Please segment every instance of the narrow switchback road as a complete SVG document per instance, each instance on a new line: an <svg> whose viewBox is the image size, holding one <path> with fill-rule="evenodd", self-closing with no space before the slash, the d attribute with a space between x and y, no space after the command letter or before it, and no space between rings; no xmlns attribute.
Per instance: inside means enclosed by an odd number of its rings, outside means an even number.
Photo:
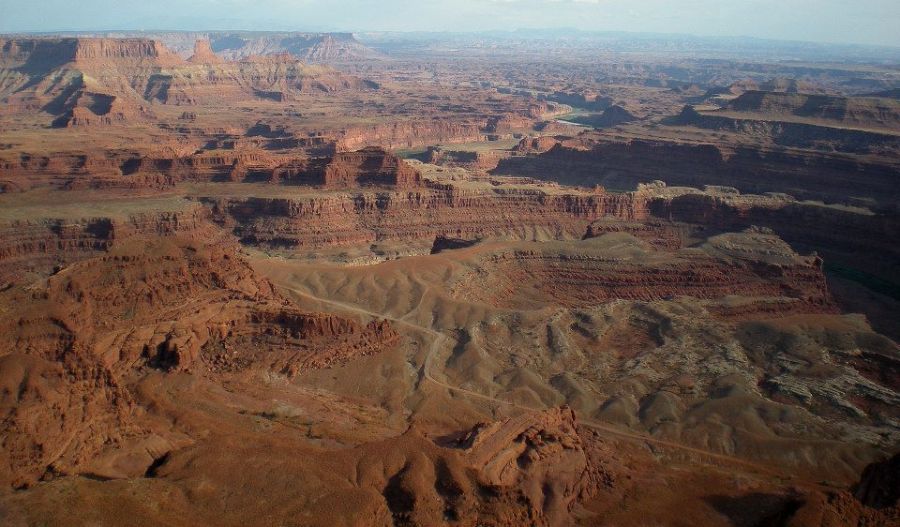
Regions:
<svg viewBox="0 0 900 527"><path fill-rule="evenodd" d="M430 382L445 389L477 399L530 412L542 411L546 408L537 408L501 399L449 384L436 378L432 373L433 357L453 341L450 337L439 331L398 318L368 310L358 305L318 297L308 292L282 284L275 283L278 287L311 300L343 310L378 319L383 319L414 330L423 332L435 338L422 364L421 375ZM716 453L639 433L624 430L596 421L579 417L578 421L581 425L612 437L680 451L699 456L714 465L713 461L736 465L772 476L783 477L781 473L768 466L756 463L731 455ZM404 318L411 314L407 313Z"/></svg>

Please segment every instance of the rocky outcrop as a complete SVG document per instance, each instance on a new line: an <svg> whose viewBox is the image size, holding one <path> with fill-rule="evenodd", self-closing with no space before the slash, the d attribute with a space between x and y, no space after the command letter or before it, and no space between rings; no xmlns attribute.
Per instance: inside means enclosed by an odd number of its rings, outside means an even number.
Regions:
<svg viewBox="0 0 900 527"><path fill-rule="evenodd" d="M465 461L478 475L478 484L492 496L489 512L498 520L497 525L509 525L527 523L535 525L567 525L571 520L570 513L575 502L588 498L601 489L612 485L612 477L594 462L579 432L574 412L568 406L534 414L528 414L498 422L476 425L459 443L464 450Z"/></svg>
<svg viewBox="0 0 900 527"><path fill-rule="evenodd" d="M855 125L866 129L843 127L838 124L829 123L827 118L819 119L815 117L802 121L784 120L777 114L773 115L727 111L699 112L690 106L686 106L678 116L669 123L720 131L727 131L771 141L780 146L857 154L894 152L900 149L900 139L886 123L895 120L890 115L882 116L879 112L891 113L882 108L873 109L877 116L860 116L861 123ZM830 110L822 109L827 114Z"/></svg>
<svg viewBox="0 0 900 527"><path fill-rule="evenodd" d="M516 152L521 154L536 153L543 153L548 151L555 147L559 143L560 139L552 136L539 136L537 137L527 137L522 139L515 148Z"/></svg>
<svg viewBox="0 0 900 527"><path fill-rule="evenodd" d="M900 454L896 454L889 459L881 462L871 464L864 470L860 481L857 485L854 493L857 499L866 506L878 509L894 508L900 512L900 473Z"/></svg>
<svg viewBox="0 0 900 527"><path fill-rule="evenodd" d="M613 189L634 189L638 184L661 180L670 185L681 185L701 188L706 185L728 185L749 193L783 192L801 199L817 199L829 202L846 202L856 197L881 203L895 203L899 197L894 175L898 169L896 157L889 156L866 158L842 154L760 147L681 143L675 141L639 140L622 141L605 136L588 134L570 141L560 141L544 153L504 159L492 173L499 175L523 175L573 185L593 186L598 184Z"/></svg>
<svg viewBox="0 0 900 527"><path fill-rule="evenodd" d="M225 149L180 155L172 152L143 154L135 151L108 151L103 154L54 154L43 156L20 155L16 158L0 158L0 180L19 190L47 186L66 189L84 188L164 188L182 182L238 181L243 182L264 182L314 186L332 189L346 189L367 186L410 188L418 186L422 180L417 171L395 155L375 146L354 152L348 151L321 156L309 157L300 152L274 153L258 148Z"/></svg>
<svg viewBox="0 0 900 527"><path fill-rule="evenodd" d="M125 451L144 441L157 441L162 449L173 448L169 440L155 438L134 403L125 379L148 374L148 368L221 376L256 368L292 376L306 369L326 367L379 351L395 343L399 337L388 324L379 320L364 324L328 314L306 312L281 297L229 248L175 240L119 244L109 253L68 266L48 279L46 284L27 290L15 288L2 292L4 305L17 305L17 310L0 313L0 359L4 364L0 397L0 417L6 435L2 447L4 463L0 470L5 485L28 486L38 479L76 473L91 473L94 462L110 450ZM125 470L125 475L141 475L153 460L151 455L144 465Z"/></svg>
<svg viewBox="0 0 900 527"><path fill-rule="evenodd" d="M138 212L114 217L65 218L10 221L0 226L0 287L19 282L28 274L45 275L50 274L54 268L60 268L70 263L106 252L116 244L136 238L162 236L179 236L184 238L212 240L221 237L209 220L209 210L198 203L169 211Z"/></svg>
<svg viewBox="0 0 900 527"><path fill-rule="evenodd" d="M223 59L216 55L212 49L210 40L196 40L193 53L187 61L196 64L219 64L223 62Z"/></svg>
<svg viewBox="0 0 900 527"><path fill-rule="evenodd" d="M631 111L622 106L618 105L613 105L606 109L600 114L595 114L583 117L578 122L599 128L613 127L622 124L633 122L640 119Z"/></svg>
<svg viewBox="0 0 900 527"><path fill-rule="evenodd" d="M900 230L900 220L895 213L873 213L867 210L824 206L820 204L798 202L788 196L772 195L765 196L740 194L733 189L729 192L710 188L705 191L689 190L666 197L653 198L648 205L652 215L665 220L702 225L725 230L743 229L754 225L771 229L795 247L816 251L825 257L827 263L857 270L892 283L900 270L900 253L892 241L894 232Z"/></svg>
<svg viewBox="0 0 900 527"><path fill-rule="evenodd" d="M200 42L191 63L186 62L157 41L146 39L119 39L72 38L66 39L0 40L0 69L5 80L0 85L0 98L12 113L31 113L36 110L48 113L56 126L134 123L153 117L146 107L150 104L192 105L243 100L265 100L288 101L304 95L345 91L367 91L379 89L376 83L350 76L324 66L309 66L290 55L275 55L256 59L246 58L239 62L222 62L207 42Z"/></svg>
<svg viewBox="0 0 900 527"><path fill-rule="evenodd" d="M900 486L897 479L898 469L898 456L894 455L891 459L869 465L864 471L860 481L853 492L843 491L813 491L797 500L797 505L782 523L788 527L842 527L846 526L859 527L889 527L900 523L900 505L898 499Z"/></svg>
<svg viewBox="0 0 900 527"><path fill-rule="evenodd" d="M275 179L290 183L310 185L330 189L347 189L365 186L382 186L400 189L418 187L421 183L421 175L412 167L397 156L377 147L370 147L353 152L339 152L328 158L320 159L306 167L285 167L277 169L274 175Z"/></svg>
<svg viewBox="0 0 900 527"><path fill-rule="evenodd" d="M395 525L469 525L476 517L479 524L499 527L529 525L548 527L572 524L574 506L599 492L608 491L616 485L624 470L621 463L616 463L611 449L600 444L594 435L580 428L572 410L564 407L540 412L531 412L500 421L478 425L442 447L425 438L415 429L385 444L368 445L359 451L360 485L382 488L383 506ZM380 471L371 465L374 458L380 461Z"/></svg>
<svg viewBox="0 0 900 527"><path fill-rule="evenodd" d="M607 234L575 249L562 249L550 244L537 245L533 248L483 253L469 273L462 273L451 290L460 297L502 307L524 308L545 303L574 307L585 307L620 300L653 302L685 296L707 301L707 309L722 316L738 318L761 313L833 313L837 311L827 287L820 258L798 256L781 240L767 232L751 231L713 236L699 250L694 248L671 251L648 250L626 233Z"/></svg>
<svg viewBox="0 0 900 527"><path fill-rule="evenodd" d="M414 157L426 163L443 166L462 167L472 171L485 170L490 170L496 168L501 159L508 157L509 153L502 151L490 150L492 151L461 151L455 150L451 147L437 147L431 146L422 154Z"/></svg>
<svg viewBox="0 0 900 527"><path fill-rule="evenodd" d="M428 245L438 236L467 239L494 237L524 239L536 237L579 238L583 236L589 223L604 216L638 220L646 215L642 198L629 194L574 192L570 194L500 187L488 190L469 189L449 184L429 183L427 188L415 191L369 192L322 197L296 198L205 198L219 223L232 227L236 235L246 243L268 246L310 249L345 246L363 246L379 241L426 241Z"/></svg>

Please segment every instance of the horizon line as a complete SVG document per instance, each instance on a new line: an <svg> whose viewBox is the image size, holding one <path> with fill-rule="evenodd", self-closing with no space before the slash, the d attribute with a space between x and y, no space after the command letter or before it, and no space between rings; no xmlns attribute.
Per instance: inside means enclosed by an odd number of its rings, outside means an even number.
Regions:
<svg viewBox="0 0 900 527"><path fill-rule="evenodd" d="M88 29L36 29L0 30L0 35L43 35L128 32L143 33L288 33L305 34L368 34L480 35L496 33L506 33L510 34L531 32L570 31L587 35L596 34L617 34L622 35L689 38L704 40L744 40L788 44L798 44L837 47L882 48L900 50L900 44L881 44L839 41L796 40L735 34L731 35L706 35L691 33L615 30L595 30L561 26L554 27L549 26L531 28L466 30L401 30L359 29L355 30L341 29L233 29L217 28L189 29L155 28L151 29L123 28Z"/></svg>

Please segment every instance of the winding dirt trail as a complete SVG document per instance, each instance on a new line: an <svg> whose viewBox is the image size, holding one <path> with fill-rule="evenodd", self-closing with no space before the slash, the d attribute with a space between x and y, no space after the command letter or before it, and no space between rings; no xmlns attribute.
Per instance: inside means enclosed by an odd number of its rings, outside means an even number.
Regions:
<svg viewBox="0 0 900 527"><path fill-rule="evenodd" d="M388 320L392 322L429 335L434 339L421 368L420 375L437 386L476 399L530 412L545 410L498 398L449 384L435 377L432 373L433 357L453 340L444 333L405 320L409 313L400 318L374 312L354 304L318 297L306 291L275 282L278 287L310 300L369 317ZM698 456L708 464L714 465L718 462L738 466L771 476L784 477L784 474L769 466L756 463L732 455L716 453L639 433L624 430L593 420L579 417L579 424L612 437L679 451Z"/></svg>

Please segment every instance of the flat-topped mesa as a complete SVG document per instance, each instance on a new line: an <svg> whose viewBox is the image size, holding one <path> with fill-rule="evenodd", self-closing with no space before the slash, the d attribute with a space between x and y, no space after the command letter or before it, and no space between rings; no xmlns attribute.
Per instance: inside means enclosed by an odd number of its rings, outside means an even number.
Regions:
<svg viewBox="0 0 900 527"><path fill-rule="evenodd" d="M102 61L125 61L132 62L143 61L150 62L161 67L169 67L183 64L183 60L158 41L144 38L17 38L15 39L0 39L0 64L12 67L26 65L32 70L41 68L49 69L69 63L81 64Z"/></svg>
<svg viewBox="0 0 900 527"><path fill-rule="evenodd" d="M313 160L308 167L299 166L295 167L285 166L275 171L273 179L334 189L345 189L366 186L387 186L400 189L419 187L422 183L422 178L418 171L396 155L379 147L368 147L357 151L339 152L330 157Z"/></svg>
<svg viewBox="0 0 900 527"><path fill-rule="evenodd" d="M76 40L74 58L75 62L98 60L115 60L119 59L140 60L147 59L155 61L161 66L169 66L181 64L183 60L165 47L162 43L149 39L115 39L93 38L81 38Z"/></svg>
<svg viewBox="0 0 900 527"><path fill-rule="evenodd" d="M211 42L208 40L201 39L196 41L193 54L188 60L190 62L196 64L219 64L224 62L222 58L215 54L211 46Z"/></svg>

